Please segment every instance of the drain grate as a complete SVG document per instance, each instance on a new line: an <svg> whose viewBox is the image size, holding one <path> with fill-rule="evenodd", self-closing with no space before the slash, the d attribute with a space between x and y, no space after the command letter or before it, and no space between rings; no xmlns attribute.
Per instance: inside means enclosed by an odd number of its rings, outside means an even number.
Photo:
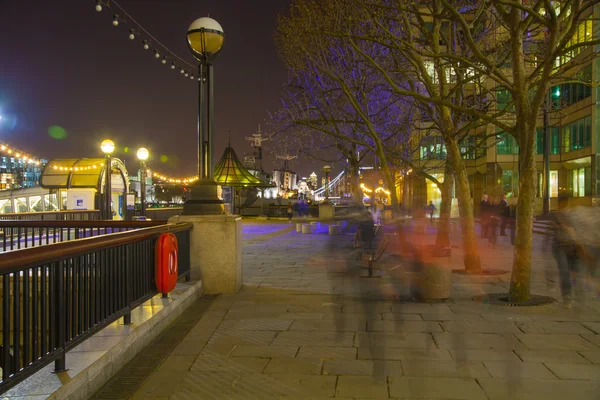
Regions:
<svg viewBox="0 0 600 400"><path fill-rule="evenodd" d="M101 389L90 398L94 400L125 400L131 398L137 390L143 383L159 366L185 337L201 318L204 313L213 302L214 298L205 296L196 301L190 306L163 332L111 378Z"/></svg>
<svg viewBox="0 0 600 400"><path fill-rule="evenodd" d="M480 295L472 298L472 300L483 304L502 305L512 307L518 307L539 306L553 303L556 300L551 297L536 295L531 295L531 297L528 301L524 302L509 302L509 293L492 293L490 294Z"/></svg>

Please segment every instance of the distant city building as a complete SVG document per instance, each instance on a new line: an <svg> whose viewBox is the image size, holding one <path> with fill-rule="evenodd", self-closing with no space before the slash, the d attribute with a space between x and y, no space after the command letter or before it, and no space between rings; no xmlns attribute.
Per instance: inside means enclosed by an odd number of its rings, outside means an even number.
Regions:
<svg viewBox="0 0 600 400"><path fill-rule="evenodd" d="M279 196L286 197L286 192L294 191L298 189L297 184L297 175L295 172L283 169L273 170L273 181L279 189Z"/></svg>
<svg viewBox="0 0 600 400"><path fill-rule="evenodd" d="M25 188L29 188L39 186L39 182L42 170L47 163L46 159L29 159L25 157L17 157L13 150L10 155L5 151L0 150L0 190L4 190Z"/></svg>
<svg viewBox="0 0 600 400"><path fill-rule="evenodd" d="M305 177L298 183L298 198L306 199L311 198L311 190Z"/></svg>
<svg viewBox="0 0 600 400"><path fill-rule="evenodd" d="M314 172L312 172L310 176L310 178L308 182L312 189L314 190L318 188L317 185L318 185L317 174Z"/></svg>

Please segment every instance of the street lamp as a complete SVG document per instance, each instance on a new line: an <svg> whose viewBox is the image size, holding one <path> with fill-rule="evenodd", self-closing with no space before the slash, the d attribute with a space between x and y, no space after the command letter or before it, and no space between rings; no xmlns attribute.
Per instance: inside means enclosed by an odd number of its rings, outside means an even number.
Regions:
<svg viewBox="0 0 600 400"><path fill-rule="evenodd" d="M199 181L192 187L191 198L184 203L183 215L224 214L224 202L217 197L217 185L214 179L212 158L213 148L214 122L214 101L213 62L223 46L225 35L223 29L219 23L211 18L204 17L196 20L188 27L187 37L188 47L195 58L199 61L198 70L198 93L199 97L198 106L198 169Z"/></svg>
<svg viewBox="0 0 600 400"><path fill-rule="evenodd" d="M329 201L330 188L329 181L329 174L331 170L331 166L327 165L326 164L323 168L323 170L325 173L325 178L326 182L325 191L326 195L324 203L330 202Z"/></svg>
<svg viewBox="0 0 600 400"><path fill-rule="evenodd" d="M107 139L101 143L101 148L105 156L105 190L104 219L112 219L111 188L111 179L112 173L111 158L111 154L115 148L114 141Z"/></svg>
<svg viewBox="0 0 600 400"><path fill-rule="evenodd" d="M140 205L141 212L141 216L145 216L146 208L146 161L149 156L149 151L145 148L141 147L137 152L137 156L140 161L140 168L141 172L140 177L140 189L141 207Z"/></svg>

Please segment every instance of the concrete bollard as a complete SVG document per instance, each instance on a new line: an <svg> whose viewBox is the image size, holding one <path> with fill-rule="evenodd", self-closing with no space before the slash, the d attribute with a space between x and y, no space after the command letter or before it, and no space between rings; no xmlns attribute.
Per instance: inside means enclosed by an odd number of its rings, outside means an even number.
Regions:
<svg viewBox="0 0 600 400"><path fill-rule="evenodd" d="M309 224L302 224L302 234L309 234L313 233L313 230L311 225Z"/></svg>
<svg viewBox="0 0 600 400"><path fill-rule="evenodd" d="M336 235L341 233L341 230L339 225L335 225L329 225L329 235Z"/></svg>
<svg viewBox="0 0 600 400"><path fill-rule="evenodd" d="M302 232L302 229L303 223L296 223L296 232Z"/></svg>

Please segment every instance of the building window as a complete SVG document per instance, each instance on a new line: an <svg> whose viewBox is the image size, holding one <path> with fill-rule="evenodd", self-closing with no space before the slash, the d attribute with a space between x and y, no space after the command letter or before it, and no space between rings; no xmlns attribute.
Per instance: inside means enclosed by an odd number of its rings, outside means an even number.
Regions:
<svg viewBox="0 0 600 400"><path fill-rule="evenodd" d="M592 122L591 116L566 124L562 129L563 135L563 151L567 152L584 148L591 146Z"/></svg>
<svg viewBox="0 0 600 400"><path fill-rule="evenodd" d="M498 141L496 146L498 154L518 154L519 150L517 140L507 133L502 133L496 137Z"/></svg>
<svg viewBox="0 0 600 400"><path fill-rule="evenodd" d="M551 169L550 174L550 180L549 185L550 193L550 197L554 197L554 198L558 197L558 171L556 170L552 171Z"/></svg>
<svg viewBox="0 0 600 400"><path fill-rule="evenodd" d="M502 180L503 192L509 197L518 197L518 184L519 186L518 177L518 170L502 170Z"/></svg>
<svg viewBox="0 0 600 400"><path fill-rule="evenodd" d="M581 168L575 169L571 171L572 181L573 197L582 197L591 195L591 167Z"/></svg>

